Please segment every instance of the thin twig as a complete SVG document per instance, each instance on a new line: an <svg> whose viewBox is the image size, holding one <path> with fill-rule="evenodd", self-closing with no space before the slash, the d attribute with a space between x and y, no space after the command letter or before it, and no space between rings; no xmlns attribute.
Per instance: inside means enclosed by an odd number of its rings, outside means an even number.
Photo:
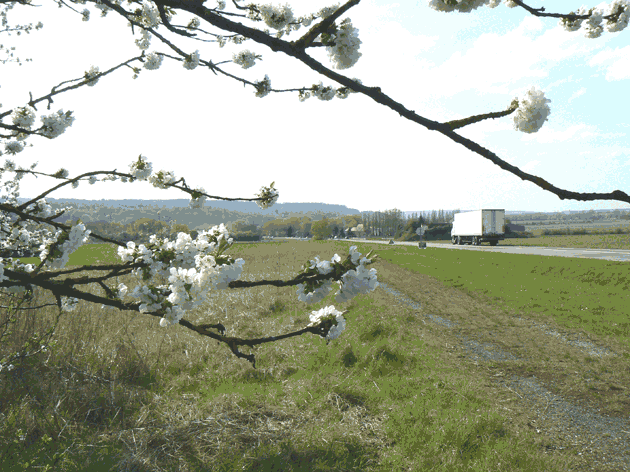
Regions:
<svg viewBox="0 0 630 472"><path fill-rule="evenodd" d="M509 390L516 394L518 396L522 399L524 398L517 392L516 392L506 385L505 387Z"/></svg>

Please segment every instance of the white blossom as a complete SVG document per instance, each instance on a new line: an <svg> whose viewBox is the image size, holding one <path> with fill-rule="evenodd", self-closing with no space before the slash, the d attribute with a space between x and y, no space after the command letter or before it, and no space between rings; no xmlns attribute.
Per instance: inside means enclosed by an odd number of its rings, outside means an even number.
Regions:
<svg viewBox="0 0 630 472"><path fill-rule="evenodd" d="M202 194L205 193L205 189L201 187L197 187L195 190L201 193L203 193L197 198L191 198L191 200L189 203L189 207L193 209L199 209L204 207L205 200L207 199L206 195Z"/></svg>
<svg viewBox="0 0 630 472"><path fill-rule="evenodd" d="M196 68L198 66L199 62L199 52L197 49L196 51L189 55L187 55L183 63L183 67L187 69L188 70L192 70Z"/></svg>
<svg viewBox="0 0 630 472"><path fill-rule="evenodd" d="M267 74L266 74L264 79L261 81L257 81L255 84L257 90L255 94L255 96L260 98L264 97L269 94L269 93L271 89L270 80Z"/></svg>
<svg viewBox="0 0 630 472"><path fill-rule="evenodd" d="M98 76L100 72L98 67L96 66L91 66L89 71L85 72L84 76L88 86L92 87L93 86L99 81L99 80L100 79L95 77Z"/></svg>
<svg viewBox="0 0 630 472"><path fill-rule="evenodd" d="M96 2L95 7L101 10L101 17L105 17L107 14L111 9L106 5L102 3L97 3Z"/></svg>
<svg viewBox="0 0 630 472"><path fill-rule="evenodd" d="M141 37L141 38L135 40L135 42L139 49L143 50L147 50L150 46L150 42L152 36L150 32L142 28L140 29Z"/></svg>
<svg viewBox="0 0 630 472"><path fill-rule="evenodd" d="M138 286L130 293L123 287L119 287L119 295L139 299L141 312L153 311L163 308L165 313L159 325L166 327L179 322L183 314L204 302L214 289L223 289L228 287L229 282L239 277L244 263L244 259L230 260L223 264L218 263L212 252L223 247L226 242L229 246L233 242L224 225L213 227L209 232L204 231L194 240L187 234L180 231L176 241L162 240L156 237L150 239L155 248L149 249L142 245L138 247L132 242L127 243L127 248L118 248L119 255L124 262L143 261L150 266L151 275L168 277L169 284L151 288L145 285ZM177 256L169 265L162 262L163 254L171 254L175 252ZM173 306L166 306L167 302Z"/></svg>
<svg viewBox="0 0 630 472"><path fill-rule="evenodd" d="M358 29L354 28L349 18L345 19L341 24L337 32L333 36L332 40L335 44L326 47L330 60L334 63L333 67L340 70L352 67L358 60L362 54L359 51L361 41L358 37Z"/></svg>
<svg viewBox="0 0 630 472"><path fill-rule="evenodd" d="M271 183L270 187L261 187L260 193L256 196L262 199L256 202L261 209L267 209L271 207L275 204L279 197L279 192L273 187L275 183Z"/></svg>
<svg viewBox="0 0 630 472"><path fill-rule="evenodd" d="M195 17L188 23L187 28L192 29L194 29L199 28L200 24L200 21L198 17Z"/></svg>
<svg viewBox="0 0 630 472"><path fill-rule="evenodd" d="M328 306L317 311L313 311L309 317L311 322L308 326L314 326L320 324L323 319L329 318L333 318L333 324L326 335L326 339L332 340L337 338L343 331L345 329L346 323L345 319L340 311L336 310L334 306Z"/></svg>
<svg viewBox="0 0 630 472"><path fill-rule="evenodd" d="M304 290L305 288L305 284L301 284L297 285L298 289L296 293L298 296L298 300L311 304L317 303L325 298L329 294L332 289L332 283L330 280L326 280L320 287L316 289L312 292L306 293Z"/></svg>
<svg viewBox="0 0 630 472"><path fill-rule="evenodd" d="M120 283L118 286L118 298L122 299L127 296L128 288L124 283Z"/></svg>
<svg viewBox="0 0 630 472"><path fill-rule="evenodd" d="M437 11L446 12L451 12L455 10L455 6L446 3L445 1L441 0L431 0L428 2L428 6L433 9Z"/></svg>
<svg viewBox="0 0 630 472"><path fill-rule="evenodd" d="M585 37L593 39L600 37L603 32L603 27L602 23L603 19L603 11L594 9L592 10L589 18L583 23L582 28L584 32Z"/></svg>
<svg viewBox="0 0 630 472"><path fill-rule="evenodd" d="M336 96L336 91L333 87L329 86L324 86L320 80L319 84L313 85L312 95L321 100L326 101L332 100Z"/></svg>
<svg viewBox="0 0 630 472"><path fill-rule="evenodd" d="M276 6L269 4L259 5L258 8L266 25L277 30L281 30L289 23L293 21L294 17L291 8L288 4Z"/></svg>
<svg viewBox="0 0 630 472"><path fill-rule="evenodd" d="M621 31L627 27L629 23L630 15L630 2L627 0L614 0L611 4L607 13L607 15L612 15L616 14L621 11L621 12L616 22L610 20L606 20L605 27L608 32L617 32Z"/></svg>
<svg viewBox="0 0 630 472"><path fill-rule="evenodd" d="M351 258L351 262L355 265L358 265L360 259L361 253L357 251L357 246L351 246L349 249L349 253Z"/></svg>
<svg viewBox="0 0 630 472"><path fill-rule="evenodd" d="M44 260L47 267L55 269L59 269L65 267L69 260L70 254L77 250L81 245L88 241L91 231L86 229L84 224L82 223L72 227L68 236L68 239L58 248L61 252L61 255L52 260L47 257L51 246L58 240L62 233L62 231L58 230L55 235L45 241L40 247L41 252L39 256L41 260Z"/></svg>
<svg viewBox="0 0 630 472"><path fill-rule="evenodd" d="M428 3L429 7L437 11L448 12L458 11L467 13L472 11L487 3L488 0L461 0L457 2L450 2L448 3L444 0L430 0Z"/></svg>
<svg viewBox="0 0 630 472"><path fill-rule="evenodd" d="M163 57L155 52L149 52L145 57L144 68L148 70L157 70L162 65Z"/></svg>
<svg viewBox="0 0 630 472"><path fill-rule="evenodd" d="M358 295L367 293L374 290L379 284L376 275L376 269L373 268L369 270L361 263L355 270L351 270L342 276L343 283L341 289L336 295L335 301L340 302L345 302Z"/></svg>
<svg viewBox="0 0 630 472"><path fill-rule="evenodd" d="M576 31L580 29L584 20L580 19L575 19L573 20L561 18L558 24L562 27L568 32L572 32ZM588 14L588 10L584 7L580 7L576 12L570 12L570 14L575 15L584 15Z"/></svg>
<svg viewBox="0 0 630 472"><path fill-rule="evenodd" d="M11 117L13 125L26 129L30 130L35 121L36 116L35 111L31 106L26 106L24 107L19 107L13 110Z"/></svg>
<svg viewBox="0 0 630 472"><path fill-rule="evenodd" d="M159 13L156 7L149 1L145 0L142 5L141 16L140 23L148 28L152 28L158 26L160 22L160 18Z"/></svg>
<svg viewBox="0 0 630 472"><path fill-rule="evenodd" d="M71 116L72 112L70 111L64 113L62 109L57 112L50 115L42 115L40 118L44 127L43 134L50 138L54 138L64 133L67 127L71 126L75 118Z"/></svg>
<svg viewBox="0 0 630 472"><path fill-rule="evenodd" d="M130 166L130 172L135 179L140 180L147 180L151 174L152 170L152 164L146 160L146 158L140 155L137 161L133 162Z"/></svg>
<svg viewBox="0 0 630 472"><path fill-rule="evenodd" d="M514 117L514 129L527 133L533 133L539 130L547 120L551 110L547 104L552 100L546 99L543 92L533 87L527 91L523 97L519 99L519 106L515 112Z"/></svg>
<svg viewBox="0 0 630 472"><path fill-rule="evenodd" d="M336 253L331 261L320 261L318 256L315 257L315 260L310 260L310 269L317 268L319 274L327 274L333 271L333 264L336 262L340 262L340 258Z"/></svg>
<svg viewBox="0 0 630 472"><path fill-rule="evenodd" d="M158 172L149 176L149 182L155 187L164 189L168 188L170 184L174 183L176 181L176 177L172 171L164 171L162 170Z"/></svg>
<svg viewBox="0 0 630 472"><path fill-rule="evenodd" d="M23 143L19 141L8 141L6 142L5 143L5 151L9 154L14 155L22 151L24 147Z"/></svg>
<svg viewBox="0 0 630 472"><path fill-rule="evenodd" d="M375 269L367 270L365 266L372 261L362 256L355 245L350 248L350 260L356 269L347 271L341 278L339 282L341 286L340 290L335 297L338 302L343 302L349 300L359 294L367 293L375 289L378 285ZM299 300L309 304L318 302L325 298L331 290L333 283L329 280L325 280L321 286L311 292L305 292L306 285L302 284L298 285L297 295ZM335 254L331 261L320 261L318 257L310 261L310 269L317 268L318 273L323 274L329 274L334 270L334 266L342 261L339 255Z"/></svg>
<svg viewBox="0 0 630 472"><path fill-rule="evenodd" d="M86 21L85 22L89 21L90 16L90 12L87 8L82 11L82 21Z"/></svg>
<svg viewBox="0 0 630 472"><path fill-rule="evenodd" d="M53 214L52 206L47 203L46 199L42 199L37 202L33 204L31 204L27 207L27 211L32 212L39 213L39 216L45 218ZM26 231L26 240L31 239Z"/></svg>
<svg viewBox="0 0 630 472"><path fill-rule="evenodd" d="M243 51L233 54L233 62L239 65L244 69L252 67L255 63L255 59L259 57L253 53L248 50L243 50Z"/></svg>
<svg viewBox="0 0 630 472"><path fill-rule="evenodd" d="M456 11L464 13L468 13L481 7L486 5L491 8L497 7L501 2L501 0L458 0L455 2L444 0L428 0L428 6L437 11L446 12L451 12ZM509 8L513 8L519 6L511 0L504 0L504 2Z"/></svg>
<svg viewBox="0 0 630 472"><path fill-rule="evenodd" d="M332 14L338 9L340 4L336 3L335 5L328 7L321 8L316 15L322 19L326 18ZM305 24L305 26L310 26L307 24Z"/></svg>

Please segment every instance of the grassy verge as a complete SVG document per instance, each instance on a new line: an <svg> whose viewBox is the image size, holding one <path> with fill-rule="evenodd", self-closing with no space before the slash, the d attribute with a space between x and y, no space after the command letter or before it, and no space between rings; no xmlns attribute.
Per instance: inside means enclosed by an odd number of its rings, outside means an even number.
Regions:
<svg viewBox="0 0 630 472"><path fill-rule="evenodd" d="M573 451L548 448L548 440L527 427L526 411L512 403L512 392L496 390L487 380L497 372L467 363L452 352L440 331L422 321L420 314L379 289L348 303L347 327L340 338L328 345L319 337L308 335L256 347L257 369L233 356L227 348L180 327L160 328L156 317L106 310L81 302L77 310L63 316L55 335L56 345L11 371L0 373L0 463L12 465L2 470L27 470L47 465L59 470L231 471L235 470L340 471L566 471L581 461ZM377 247L358 244L362 254L374 248L384 260L375 265L381 279L431 308L460 318L478 332L512 322L506 312L513 310L606 337L617 347L630 339L628 316L623 309L628 286L622 267L619 263L557 258L429 249L420 254L405 246ZM311 307L297 301L294 288L258 287L244 290L220 292L204 307L188 317L191 322L223 322L230 336L247 337L272 336L305 327L310 311L335 303L333 296ZM291 278L309 258L346 254L352 242L290 242L235 245L229 252L247 260L242 280ZM55 311L46 308L20 315L14 325L14 335L0 349L9 351L32 333L45 328L55 316ZM115 253L93 245L97 255L76 251L70 264L86 263L88 255L104 263ZM564 361L579 370L583 360L574 353ZM534 368L547 372L556 364L550 359ZM33 306L46 302L46 295L38 293ZM452 305L459 299L475 300L467 305ZM607 382L607 373L597 372Z"/></svg>
<svg viewBox="0 0 630 472"><path fill-rule="evenodd" d="M90 244L82 246L76 251L71 254L69 259L68 266L96 265L100 264L119 263L120 261L117 255L117 246L110 244ZM39 264L41 260L37 257L24 257L18 259L26 264Z"/></svg>
<svg viewBox="0 0 630 472"><path fill-rule="evenodd" d="M627 311L629 296L630 280L625 263L591 259L559 258L531 255L519 255L488 252L452 251L445 252L431 247L419 253L416 248L403 246L389 247L378 248L378 254L395 264L413 271L431 276L453 287L472 293L481 294L493 301L516 311L525 311L543 319L551 318L568 329L584 329L591 333L612 338L622 343L630 343L630 316Z"/></svg>

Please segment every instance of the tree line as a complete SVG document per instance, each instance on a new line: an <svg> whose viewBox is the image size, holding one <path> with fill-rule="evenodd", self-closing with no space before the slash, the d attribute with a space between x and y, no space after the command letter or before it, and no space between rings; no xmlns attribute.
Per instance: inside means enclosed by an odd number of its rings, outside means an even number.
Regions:
<svg viewBox="0 0 630 472"><path fill-rule="evenodd" d="M266 237L288 237L321 239L353 237L384 237L401 238L406 235L411 239L415 239L417 229L427 225L425 239L430 240L445 230L444 225L450 225L453 220L453 215L459 211L436 210L407 214L397 209L383 211L365 212L360 214L335 217L326 217L316 220L308 216L295 216L279 218L267 221L262 224L254 223L247 219L241 219L225 224L235 241L259 241ZM96 233L123 243L134 241L140 244L148 244L150 235L154 234L176 240L178 232L188 233L194 240L198 233L198 229L192 229L186 224L144 217L129 223L106 222L102 221L92 222L83 222L87 228ZM89 242L99 242L91 237ZM448 239L450 235L450 226L448 232Z"/></svg>
<svg viewBox="0 0 630 472"><path fill-rule="evenodd" d="M362 212L362 220L365 236L372 237L384 237L401 238L404 234L415 235L418 228L423 226L427 226L426 235L430 237L435 227L451 224L454 218L454 214L460 212L459 209L450 211L441 209L428 211L414 212L408 215L398 209L394 209L381 212Z"/></svg>

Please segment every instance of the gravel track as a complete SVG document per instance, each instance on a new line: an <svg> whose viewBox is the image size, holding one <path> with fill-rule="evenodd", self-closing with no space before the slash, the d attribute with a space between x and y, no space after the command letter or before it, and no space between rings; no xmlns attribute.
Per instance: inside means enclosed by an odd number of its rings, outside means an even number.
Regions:
<svg viewBox="0 0 630 472"><path fill-rule="evenodd" d="M538 420L529 425L538 432L544 431L565 445L551 448L564 449L568 447L577 447L593 459L590 467L581 467L571 470L607 470L630 471L630 421L619 418L604 416L590 408L575 405L552 393L537 381L535 376L528 378L512 375L510 379L492 379L495 383L511 390L535 413ZM480 343L453 332L469 359L476 363L481 362L498 361L522 359L492 343ZM532 326L540 330L554 340L569 344L595 357L617 356L612 350L582 339L579 335L567 336L552 330L546 330L546 325L530 322ZM393 296L400 302L420 311L421 305L383 282L379 282L379 287ZM458 323L437 315L420 313L426 320L450 330L457 327Z"/></svg>

